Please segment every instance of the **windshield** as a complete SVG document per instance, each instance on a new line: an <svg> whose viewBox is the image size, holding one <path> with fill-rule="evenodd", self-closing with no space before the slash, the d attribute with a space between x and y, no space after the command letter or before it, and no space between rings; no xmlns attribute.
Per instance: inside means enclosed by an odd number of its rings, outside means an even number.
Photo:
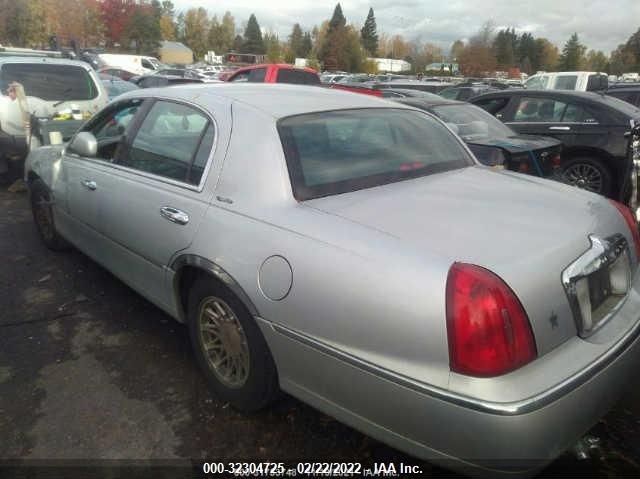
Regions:
<svg viewBox="0 0 640 479"><path fill-rule="evenodd" d="M98 90L91 77L85 69L74 65L18 63L7 63L2 66L0 77L0 90L5 94L10 83L17 82L23 85L26 95L36 97L46 101L75 100L90 100L98 97Z"/></svg>
<svg viewBox="0 0 640 479"><path fill-rule="evenodd" d="M447 99L451 99L455 100L457 97L459 89L457 88L446 88L438 93L438 95L442 97Z"/></svg>
<svg viewBox="0 0 640 479"><path fill-rule="evenodd" d="M493 116L482 109L473 105L465 104L454 104L452 105L441 105L430 108L432 112L450 126L463 140L468 141L491 138L504 138L516 135L511 129L502 123Z"/></svg>
<svg viewBox="0 0 640 479"><path fill-rule="evenodd" d="M109 98L111 99L126 92L138 89L140 88L138 86L130 82L118 80L103 80L103 84L107 90Z"/></svg>
<svg viewBox="0 0 640 479"><path fill-rule="evenodd" d="M301 115L281 119L277 124L283 146L295 197L300 201L329 195L344 193L472 165L473 161L461 144L440 122L419 111L396 109L375 109L342 110Z"/></svg>

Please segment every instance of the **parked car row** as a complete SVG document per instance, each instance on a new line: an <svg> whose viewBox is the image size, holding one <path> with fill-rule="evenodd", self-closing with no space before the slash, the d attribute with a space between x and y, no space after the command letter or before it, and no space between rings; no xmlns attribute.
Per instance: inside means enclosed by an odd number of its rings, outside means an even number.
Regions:
<svg viewBox="0 0 640 479"><path fill-rule="evenodd" d="M640 237L634 215L622 204L568 185L481 166L469 149L497 146L508 164L525 150L532 151L544 174L554 163L559 141L517 136L479 107L443 99L406 98L395 102L339 90L305 85L263 85L239 82L134 90L116 98L87 121L67 144L32 151L24 168L35 222L43 242L54 251L76 246L187 327L197 361L215 396L244 412L267 407L282 390L377 439L410 454L469 474L534 473L575 443L610 408L640 367ZM551 114L582 127L592 117L614 129L620 102L608 97L596 104L584 93L583 102L574 104L574 96L555 99ZM531 91L490 93L498 99L503 120L547 114L547 100Z"/></svg>

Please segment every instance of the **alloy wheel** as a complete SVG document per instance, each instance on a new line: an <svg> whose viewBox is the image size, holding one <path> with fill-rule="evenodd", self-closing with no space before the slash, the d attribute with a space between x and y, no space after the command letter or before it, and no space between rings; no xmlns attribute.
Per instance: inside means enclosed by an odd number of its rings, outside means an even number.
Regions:
<svg viewBox="0 0 640 479"><path fill-rule="evenodd" d="M566 169L563 174L564 181L573 186L597 193L602 192L603 182L603 177L601 172L598 168L586 163L575 163Z"/></svg>
<svg viewBox="0 0 640 479"><path fill-rule="evenodd" d="M246 335L240 322L230 306L220 298L214 297L207 297L201 303L198 322L200 338L204 353L210 368L217 378L224 386L234 389L242 387L248 379L250 366L250 354Z"/></svg>

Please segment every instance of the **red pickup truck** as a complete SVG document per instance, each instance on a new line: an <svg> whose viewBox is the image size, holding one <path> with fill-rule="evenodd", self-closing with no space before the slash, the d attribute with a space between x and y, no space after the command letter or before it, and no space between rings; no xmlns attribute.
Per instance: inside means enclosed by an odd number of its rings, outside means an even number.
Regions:
<svg viewBox="0 0 640 479"><path fill-rule="evenodd" d="M260 64L237 69L226 81L233 82L281 83L319 85L320 81L318 74L315 70L306 67L302 68L287 64Z"/></svg>

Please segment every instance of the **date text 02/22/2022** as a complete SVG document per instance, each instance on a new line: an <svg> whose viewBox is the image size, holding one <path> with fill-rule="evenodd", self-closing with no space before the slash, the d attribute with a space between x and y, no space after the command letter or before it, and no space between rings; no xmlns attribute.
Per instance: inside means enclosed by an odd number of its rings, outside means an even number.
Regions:
<svg viewBox="0 0 640 479"><path fill-rule="evenodd" d="M370 477L383 476L391 477L403 475L422 474L421 466L401 463L397 464L392 462L386 463L374 463L365 467L360 463L338 462L301 462L294 465L281 462L233 462L229 463L217 462L203 462L202 471L208 475L228 474L239 477L248 476L282 477L309 476L366 476Z"/></svg>

